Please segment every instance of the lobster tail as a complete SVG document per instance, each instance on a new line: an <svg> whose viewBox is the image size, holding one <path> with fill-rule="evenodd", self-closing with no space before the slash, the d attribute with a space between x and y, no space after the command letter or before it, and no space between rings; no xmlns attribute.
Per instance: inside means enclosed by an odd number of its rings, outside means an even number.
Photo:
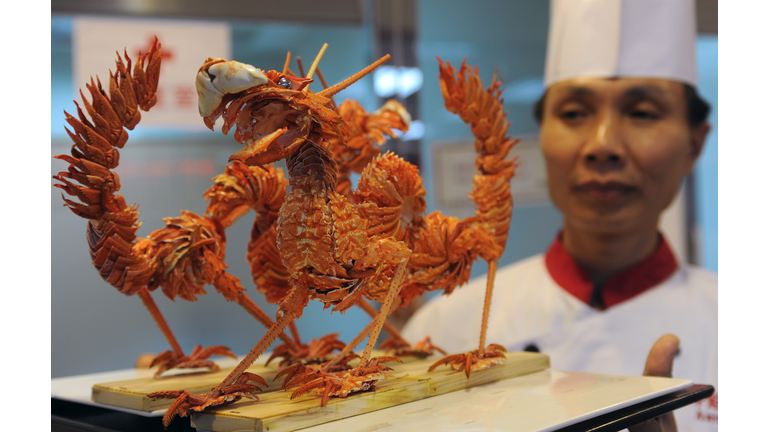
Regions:
<svg viewBox="0 0 768 432"><path fill-rule="evenodd" d="M284 201L288 182L281 169L275 169L272 165L258 166L249 166L239 161L235 161L226 167L224 173L213 178L214 184L203 196L209 202L206 213L222 224L223 228L229 228L238 218L252 210L257 211L257 224L263 232L277 220L279 210Z"/></svg>
<svg viewBox="0 0 768 432"><path fill-rule="evenodd" d="M426 291L442 290L446 295L469 280L472 263L479 257L489 262L496 262L503 253L507 240L512 213L511 179L517 166L516 159L507 159L509 151L518 141L505 137L509 124L504 114L499 81L494 77L491 85L484 90L476 68L468 68L464 62L458 71L438 58L440 65L440 84L446 108L471 126L475 139L477 173L473 179L473 187L470 195L477 208L475 216L461 220L436 212L424 217L416 227L415 233L407 240L413 251L409 265L411 272L401 291L402 305L407 305L411 300Z"/></svg>
<svg viewBox="0 0 768 432"><path fill-rule="evenodd" d="M110 72L110 93L115 111L122 123L127 129L132 130L140 120L141 116L138 108L147 112L157 102L156 93L159 78L161 59L161 47L156 38L148 53L139 57L131 76L131 59L124 50L124 55L128 65L122 61L117 51L116 69L115 73ZM146 71L142 68L146 59L147 63Z"/></svg>
<svg viewBox="0 0 768 432"><path fill-rule="evenodd" d="M119 55L116 61L117 72L110 75L110 96L106 94L99 80L90 82L86 87L91 96L91 102L80 92L83 104L91 122L76 102L78 117L65 112L67 122L72 129L64 128L74 143L70 155L59 155L54 157L70 164L67 172L61 172L53 177L63 184L53 184L71 196L76 196L82 203L64 199L67 206L79 216L94 220L99 219L107 212L120 212L128 209L122 197L114 194L120 189L119 177L112 170L119 164L119 149L127 142L128 134L124 128L132 129L140 120L139 108L147 110L155 104L161 57L161 48L156 39L149 53L140 56L134 69L134 79L129 72L131 61L126 52L127 68ZM147 72L141 69L147 58Z"/></svg>
<svg viewBox="0 0 768 432"><path fill-rule="evenodd" d="M215 184L203 195L209 202L206 212L211 218L220 222L223 228L228 228L240 217L253 209L257 214L248 244L246 259L250 266L253 279L258 291L264 294L268 303L277 303L290 291L289 274L281 260L276 245L276 227L275 223L278 218L280 208L285 199L287 182L282 171L270 165L260 166L248 166L241 162L235 161L226 167L224 172L213 179Z"/></svg>
<svg viewBox="0 0 768 432"><path fill-rule="evenodd" d="M337 191L348 198L353 200L352 188L350 177L350 172L361 173L370 162L381 153L380 146L386 142L386 137L393 138L397 136L393 131L394 128L404 133L408 130L411 120L411 116L401 104L394 100L389 100L378 110L372 113L367 113L358 102L347 100L339 106L338 113L344 120L350 133L345 142L338 138L330 140L330 150L339 165Z"/></svg>
<svg viewBox="0 0 768 432"><path fill-rule="evenodd" d="M513 202L509 180L503 174L487 175L476 174L473 179L473 191L469 194L477 207L477 218L479 223L487 227L487 231L492 235L497 247L493 248L482 249L481 256L487 261L499 258L503 253L507 239L512 216Z"/></svg>
<svg viewBox="0 0 768 432"><path fill-rule="evenodd" d="M131 60L125 53L126 65L118 54L115 73L110 73L109 97L98 78L85 85L91 97L91 102L80 92L85 113L76 101L77 117L65 112L67 122L71 129L64 127L74 143L70 155L58 155L54 157L69 163L68 170L52 177L61 183L53 185L79 201L68 199L62 194L65 204L75 214L89 220L87 234L92 261L103 279L125 294L130 295L151 283L155 265L147 260L135 243L135 234L139 227L137 206L127 206L123 197L115 192L120 190L120 181L117 173L110 171L119 165L119 149L127 143L128 135L124 128L132 129L140 120L139 109L147 110L155 104L161 57L161 47L156 38L151 50L138 58L132 74L130 72Z"/></svg>
<svg viewBox="0 0 768 432"><path fill-rule="evenodd" d="M156 37L152 46L146 55L140 55L134 68L133 74L133 78L136 85L134 87L139 107L146 112L155 105L157 101L157 97L156 92L159 81L161 58L161 49ZM144 65L145 60L147 64L145 70ZM125 57L130 61L126 52Z"/></svg>
<svg viewBox="0 0 768 432"><path fill-rule="evenodd" d="M277 233L276 224L271 225L267 231L261 232L255 222L251 233L251 237L248 243L246 259L250 266L252 278L258 292L264 294L266 302L276 304L291 290L290 273L281 260L279 251L276 244L277 240Z"/></svg>
<svg viewBox="0 0 768 432"><path fill-rule="evenodd" d="M238 293L244 290L237 281L222 279L226 269L223 259L225 243L218 233L222 230L209 217L201 217L192 212L182 211L181 216L164 218L166 226L151 233L147 239L141 239L134 248L134 254L145 258L147 262L154 263L158 268L150 288L160 285L165 296L173 300L176 296L188 301L195 301L197 295L205 295L204 286L208 283L212 284L230 301L236 300Z"/></svg>
<svg viewBox="0 0 768 432"><path fill-rule="evenodd" d="M406 238L414 226L420 224L427 207L425 198L426 192L422 184L422 180L418 173L418 168L392 153L388 152L383 155L376 157L365 169L354 194L355 201L360 203L360 212L368 221L368 234L386 237L390 237L410 243L410 240Z"/></svg>
<svg viewBox="0 0 768 432"><path fill-rule="evenodd" d="M440 65L440 83L446 107L449 111L458 115L466 123L470 125L475 138L475 147L477 152L476 167L478 172L473 179L473 190L470 195L477 207L478 222L484 225L487 231L491 233L499 247L492 251L485 250L482 257L487 260L498 259L505 246L512 215L512 198L510 190L510 182L518 165L516 158L506 159L510 150L518 141L505 136L509 126L503 108L502 90L495 74L490 86L484 90L476 68L469 68L463 60L460 70L456 71L449 63L445 64L438 58Z"/></svg>

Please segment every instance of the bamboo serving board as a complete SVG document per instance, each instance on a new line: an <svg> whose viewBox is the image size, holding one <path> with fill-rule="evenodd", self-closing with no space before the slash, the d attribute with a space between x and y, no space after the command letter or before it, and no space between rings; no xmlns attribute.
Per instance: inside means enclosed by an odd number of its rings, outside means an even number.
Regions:
<svg viewBox="0 0 768 432"><path fill-rule="evenodd" d="M191 425L199 429L218 432L257 431L284 432L309 427L410 402L514 377L549 369L549 357L543 354L523 352L506 353L507 359L504 363L482 371L475 371L468 380L463 372L456 372L443 365L433 372L426 372L436 358L402 364L387 364L395 370L387 373L389 379L378 381L375 390L351 395L345 398L331 398L326 407L320 407L321 395L310 392L294 400L290 399L291 391L275 391L258 395L259 401L243 400L234 404L211 409L205 412L192 414Z"/></svg>
<svg viewBox="0 0 768 432"><path fill-rule="evenodd" d="M157 391L168 390L185 390L198 394L208 392L217 385L232 371L233 367L223 368L216 372L196 372L166 376L158 378L149 377L137 379L94 384L91 390L91 399L95 402L113 406L149 412L167 409L174 399L155 399L147 397L147 394ZM274 366L253 365L247 371L261 376L268 382L269 386L265 391L280 389L283 381L282 377L273 383L274 378L278 372L278 368Z"/></svg>
<svg viewBox="0 0 768 432"><path fill-rule="evenodd" d="M203 371L182 373L181 371L171 371L171 375L156 378L150 377L101 383L93 385L91 389L91 400L102 404L135 410L149 412L165 410L173 403L173 399L154 399L147 397L149 393L165 390L185 390L198 394L208 392L217 385L233 370L234 366L226 367L222 366L218 372ZM246 371L260 375L270 385L262 392L269 392L281 389L283 381L282 377L274 381L279 370L276 361L269 366L257 362ZM414 357L400 357L404 363L419 361ZM379 356L386 355L385 351L375 350L373 356ZM357 359L349 363L354 366ZM228 358L225 362L232 362Z"/></svg>

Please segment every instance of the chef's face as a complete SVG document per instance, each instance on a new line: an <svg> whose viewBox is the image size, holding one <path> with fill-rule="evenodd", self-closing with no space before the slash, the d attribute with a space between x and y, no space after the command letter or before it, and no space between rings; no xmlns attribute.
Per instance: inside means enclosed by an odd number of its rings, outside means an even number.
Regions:
<svg viewBox="0 0 768 432"><path fill-rule="evenodd" d="M544 101L541 126L541 144L547 167L549 189L552 200L564 215L566 227L604 234L620 234L627 231L655 229L661 213L673 200L684 176L691 172L709 128L707 121L696 127L689 126L683 85L678 82L662 79L632 78L605 79L601 78L578 78L554 84L549 88Z"/></svg>

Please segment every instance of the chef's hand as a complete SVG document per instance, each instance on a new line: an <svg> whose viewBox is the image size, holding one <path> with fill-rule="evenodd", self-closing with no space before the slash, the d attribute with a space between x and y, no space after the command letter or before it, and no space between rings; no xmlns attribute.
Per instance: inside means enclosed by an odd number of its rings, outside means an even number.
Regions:
<svg viewBox="0 0 768 432"><path fill-rule="evenodd" d="M146 369L150 368L151 364L157 355L150 353L142 353L137 359L135 363L135 368L140 369Z"/></svg>
<svg viewBox="0 0 768 432"><path fill-rule="evenodd" d="M666 334L660 338L655 342L648 355L643 376L671 377L674 358L678 350L680 341L678 337L672 334ZM677 432L676 424L673 413L671 412L658 417L644 422L628 428L629 432Z"/></svg>

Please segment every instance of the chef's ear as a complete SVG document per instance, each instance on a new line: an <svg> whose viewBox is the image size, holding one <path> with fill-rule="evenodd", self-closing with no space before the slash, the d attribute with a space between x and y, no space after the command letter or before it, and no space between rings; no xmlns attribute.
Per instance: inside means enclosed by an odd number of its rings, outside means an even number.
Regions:
<svg viewBox="0 0 768 432"><path fill-rule="evenodd" d="M696 158L700 156L703 151L704 144L708 135L712 128L711 122L707 121L692 128L691 138L692 150Z"/></svg>

